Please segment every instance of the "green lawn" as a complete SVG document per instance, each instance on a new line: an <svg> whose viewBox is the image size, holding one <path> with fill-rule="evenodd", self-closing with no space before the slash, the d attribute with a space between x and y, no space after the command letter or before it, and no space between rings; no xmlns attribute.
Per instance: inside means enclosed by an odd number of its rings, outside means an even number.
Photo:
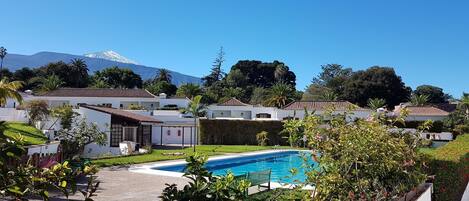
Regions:
<svg viewBox="0 0 469 201"><path fill-rule="evenodd" d="M93 160L93 163L104 167L109 166L122 165L143 163L167 160L182 159L193 154L193 148L191 147L189 148L173 150L160 150L154 149L152 153L148 154L128 156L114 157L110 158L100 159ZM256 151L274 149L274 147L270 146L263 146L223 145L200 145L195 148L198 153L202 153L209 156L214 155L220 155L230 153L238 153ZM186 154L182 155L176 156L172 155L163 155L166 153L177 153L175 152L184 153ZM291 148L289 147L275 147L278 148Z"/></svg>
<svg viewBox="0 0 469 201"><path fill-rule="evenodd" d="M21 135L27 145L43 144L47 141L47 137L38 129L29 125L24 123L12 122L6 122L4 126L4 134L9 137L13 138Z"/></svg>

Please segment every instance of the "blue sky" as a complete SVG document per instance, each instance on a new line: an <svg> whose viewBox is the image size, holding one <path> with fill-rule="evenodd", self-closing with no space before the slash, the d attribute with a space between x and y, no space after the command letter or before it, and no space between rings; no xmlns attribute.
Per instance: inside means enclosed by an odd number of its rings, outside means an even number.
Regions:
<svg viewBox="0 0 469 201"><path fill-rule="evenodd" d="M164 67L183 73L198 76L207 74L220 46L226 50L226 62L224 67L226 71L238 60L251 59L266 61L280 60L286 63L297 75L297 88L303 90L320 71L320 64L337 63L357 70L376 65L394 67L405 83L413 88L422 84L431 84L444 88L445 92L459 97L464 90L469 93L469 1L410 0L378 1L374 0L312 1L247 0L225 1L180 1L176 0L156 1L113 1L109 0L95 1L24 1L3 1L1 5L2 24L0 30L0 46L5 46L10 53L31 54L41 51L51 51L75 54L106 50L113 50L142 64L158 67Z"/></svg>

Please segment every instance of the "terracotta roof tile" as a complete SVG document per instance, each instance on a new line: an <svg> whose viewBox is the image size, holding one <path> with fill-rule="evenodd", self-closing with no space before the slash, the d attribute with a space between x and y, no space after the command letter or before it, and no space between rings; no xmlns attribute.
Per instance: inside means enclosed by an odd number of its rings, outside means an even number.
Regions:
<svg viewBox="0 0 469 201"><path fill-rule="evenodd" d="M418 116L445 116L449 115L449 113L441 109L437 108L433 106L406 106L405 109L406 107L409 111L409 115ZM401 109L402 108L398 107L395 109L395 113L399 113Z"/></svg>
<svg viewBox="0 0 469 201"><path fill-rule="evenodd" d="M222 103L219 103L218 106L247 106L250 104L246 104L235 98L232 98Z"/></svg>
<svg viewBox="0 0 469 201"><path fill-rule="evenodd" d="M289 104L284 107L283 109L288 110L304 110L305 108L308 110L324 110L330 107L334 106L336 110L347 110L350 106L354 105L353 104L347 101L297 101ZM357 110L366 110L366 109L358 107Z"/></svg>
<svg viewBox="0 0 469 201"><path fill-rule="evenodd" d="M39 95L41 96L64 97L131 97L150 98L154 98L155 96L147 91L143 89L113 89L93 88L62 88L41 94Z"/></svg>
<svg viewBox="0 0 469 201"><path fill-rule="evenodd" d="M114 115L133 120L138 122L153 123L163 123L163 122L151 117L134 113L127 111L122 110L114 108L104 107L95 106L89 105L83 105L82 107L97 111L102 112L109 114Z"/></svg>

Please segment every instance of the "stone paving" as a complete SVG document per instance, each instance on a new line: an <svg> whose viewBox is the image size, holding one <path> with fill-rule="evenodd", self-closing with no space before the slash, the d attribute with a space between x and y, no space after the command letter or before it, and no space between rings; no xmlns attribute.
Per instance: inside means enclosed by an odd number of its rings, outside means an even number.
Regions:
<svg viewBox="0 0 469 201"><path fill-rule="evenodd" d="M111 168L104 168L99 171L97 175L100 182L101 182L97 192L98 197L93 197L94 200L99 201L122 201L126 200L147 201L160 200L158 197L162 192L165 187L165 183L173 183L184 186L187 182L185 179L181 178L170 177L136 173L129 172L126 167L115 167ZM70 200L83 200L82 194L78 192L74 195L70 196ZM55 197L50 200L66 200L63 198Z"/></svg>

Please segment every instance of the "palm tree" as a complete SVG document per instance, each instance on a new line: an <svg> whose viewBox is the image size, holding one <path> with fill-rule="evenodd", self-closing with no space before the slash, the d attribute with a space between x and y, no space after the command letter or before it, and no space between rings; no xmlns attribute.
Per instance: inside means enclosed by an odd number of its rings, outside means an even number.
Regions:
<svg viewBox="0 0 469 201"><path fill-rule="evenodd" d="M192 83L188 83L180 86L177 90L176 95L179 96L186 97L190 99L194 98L196 96L201 94L202 92L200 86Z"/></svg>
<svg viewBox="0 0 469 201"><path fill-rule="evenodd" d="M85 87L88 77L88 67L85 61L81 59L72 59L71 63L69 64L73 72L72 73L74 74L72 84L73 82L73 87Z"/></svg>
<svg viewBox="0 0 469 201"><path fill-rule="evenodd" d="M44 92L52 91L57 89L61 87L64 83L58 76L54 75L51 75L46 78L42 80L41 79L41 83L40 90Z"/></svg>
<svg viewBox="0 0 469 201"><path fill-rule="evenodd" d="M1 58L0 65L0 80L2 77L3 61L5 56L7 55L7 49L2 46L1 48L0 46L0 60Z"/></svg>
<svg viewBox="0 0 469 201"><path fill-rule="evenodd" d="M368 107L369 107L376 112L376 110L385 106L385 102L386 102L384 99L380 98L375 98L371 99L371 97L368 101Z"/></svg>
<svg viewBox="0 0 469 201"><path fill-rule="evenodd" d="M0 106L1 106L5 105L8 98L11 98L21 103L23 99L22 98L21 94L17 91L23 86L23 82L19 81L16 81L10 82L5 78L1 80L0 81Z"/></svg>
<svg viewBox="0 0 469 201"><path fill-rule="evenodd" d="M411 104L414 106L422 106L426 104L427 104L429 96L427 95L422 95L424 94L418 95L414 94L411 98Z"/></svg>
<svg viewBox="0 0 469 201"><path fill-rule="evenodd" d="M172 75L171 75L169 70L162 68L163 69L159 69L158 68L157 73L154 79L154 82L167 81L165 82L171 83L172 77Z"/></svg>
<svg viewBox="0 0 469 201"><path fill-rule="evenodd" d="M272 86L268 94L268 97L265 103L268 106L281 108L295 99L293 97L295 92L293 88L289 85L282 82L278 82Z"/></svg>
<svg viewBox="0 0 469 201"><path fill-rule="evenodd" d="M334 92L330 90L326 90L321 96L321 100L328 101L336 101L338 97L337 96Z"/></svg>
<svg viewBox="0 0 469 201"><path fill-rule="evenodd" d="M205 116L206 105L202 104L201 102L202 96L200 95L196 95L191 101L187 107L188 108L183 109L183 113L191 113L194 119L194 123L196 127L195 135L196 137L196 142L198 142L199 118ZM195 144L196 144L195 142L193 147L194 153L195 151Z"/></svg>

